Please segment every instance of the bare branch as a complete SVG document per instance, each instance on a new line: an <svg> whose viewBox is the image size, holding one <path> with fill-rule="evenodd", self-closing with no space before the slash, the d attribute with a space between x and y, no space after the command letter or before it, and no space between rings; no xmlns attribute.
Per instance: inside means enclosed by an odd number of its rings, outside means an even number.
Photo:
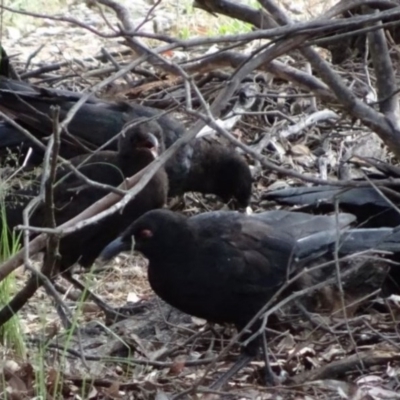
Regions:
<svg viewBox="0 0 400 400"><path fill-rule="evenodd" d="M397 86L397 84L385 36L383 29L382 29L368 33L368 40L376 77L376 83L380 108L380 111L388 117L393 125L399 131L399 127L397 117L399 114L398 95L395 95L388 97L388 94L392 93ZM381 23L377 22L376 25L381 27Z"/></svg>
<svg viewBox="0 0 400 400"><path fill-rule="evenodd" d="M51 282L52 276L53 268L57 260L57 252L59 239L54 235L49 237L46 255L41 272L32 266L29 256L29 230L24 230L24 250L23 254L25 267L32 273L24 288L17 293L11 301L0 310L0 326L7 322L15 313L19 311L34 294L39 287L44 285L46 290L55 300L64 325L69 328L70 324L67 315L71 316L71 312L62 300ZM32 208L43 202L46 204L46 219L50 226L55 226L53 192L53 184L55 177L57 165L57 159L60 143L60 132L58 128L58 113L56 112L53 120L55 126L46 150L40 191L38 196L32 200L23 213L23 219L25 224L29 227L29 214Z"/></svg>
<svg viewBox="0 0 400 400"><path fill-rule="evenodd" d="M320 75L324 81L333 91L338 99L350 114L360 119L366 125L380 136L391 149L395 153L400 157L400 132L397 127L392 122L360 100L349 90L337 73L333 71L328 63L320 57L316 51L310 47L303 47L301 52ZM269 11L276 21L282 25L290 25L291 21L286 16L272 0L259 0L264 8ZM383 13L380 13L381 18Z"/></svg>

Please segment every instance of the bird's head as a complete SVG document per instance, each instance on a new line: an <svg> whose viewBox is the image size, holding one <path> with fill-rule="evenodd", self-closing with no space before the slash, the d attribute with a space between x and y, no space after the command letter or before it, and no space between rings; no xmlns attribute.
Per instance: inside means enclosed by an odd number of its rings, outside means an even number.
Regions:
<svg viewBox="0 0 400 400"><path fill-rule="evenodd" d="M153 154L154 158L158 157L164 150L162 135L162 130L160 126L157 122L153 121L140 122L134 121L130 121L124 126L122 134L119 141L119 152L122 154L131 154L132 150L143 149L148 149Z"/></svg>
<svg viewBox="0 0 400 400"><path fill-rule="evenodd" d="M184 216L165 209L160 209L147 212L128 227L122 235L106 246L99 256L98 263L104 264L122 251L128 251L133 249L142 252L148 259L157 258L164 258L173 253L175 248L185 247L185 243L190 236L190 232L187 226L186 219Z"/></svg>

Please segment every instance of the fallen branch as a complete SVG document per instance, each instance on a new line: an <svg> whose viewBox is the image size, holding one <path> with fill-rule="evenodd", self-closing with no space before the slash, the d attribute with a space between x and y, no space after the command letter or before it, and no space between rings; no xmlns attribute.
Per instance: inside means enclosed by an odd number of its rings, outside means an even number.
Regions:
<svg viewBox="0 0 400 400"><path fill-rule="evenodd" d="M359 369L362 364L365 368L380 365L386 365L387 363L400 361L400 352L380 351L366 351L352 355L344 359L338 360L317 369L304 373L298 375L293 378L294 382L301 385L303 383L313 381L325 379L332 379L341 377L356 369Z"/></svg>

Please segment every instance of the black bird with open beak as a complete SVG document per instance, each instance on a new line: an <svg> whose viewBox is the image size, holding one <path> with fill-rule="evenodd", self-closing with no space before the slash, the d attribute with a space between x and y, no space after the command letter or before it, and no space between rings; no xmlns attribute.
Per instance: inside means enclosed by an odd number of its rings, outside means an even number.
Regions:
<svg viewBox="0 0 400 400"><path fill-rule="evenodd" d="M135 220L150 210L163 207L167 199L168 187L168 180L164 169L160 168L138 194L134 198L130 199L122 210L106 217L96 223L89 224L81 229L61 238L58 251L59 255L54 269L56 273L60 272L67 279L77 287L84 289L83 285L72 276L71 267L78 262L82 267L89 268L105 246L116 238ZM119 137L118 151L105 150L92 154L87 154L75 157L70 161L86 178L104 185L117 187L127 178L134 175L150 164L157 156L160 146L158 138L160 128L158 124L150 122L141 122L126 127L125 132ZM106 188L93 187L80 177L70 172L68 168L62 166L57 170L56 183L54 187L54 213L57 226L63 224L88 208L107 194ZM32 197L37 195L40 189L40 179L28 187L8 194L5 199L6 214L9 231L14 227L22 222L22 212ZM45 211L45 205L39 205L31 215L29 223L33 226L46 226ZM0 320L6 320L19 310L22 304L19 300L11 303L11 307L0 310ZM99 299L90 294L100 307L112 315L113 311Z"/></svg>

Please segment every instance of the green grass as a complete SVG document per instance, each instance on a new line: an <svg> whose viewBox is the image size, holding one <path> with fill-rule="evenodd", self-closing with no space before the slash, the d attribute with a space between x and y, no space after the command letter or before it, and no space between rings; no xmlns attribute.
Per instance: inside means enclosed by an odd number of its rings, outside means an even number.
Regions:
<svg viewBox="0 0 400 400"><path fill-rule="evenodd" d="M1 327L0 328L0 340L3 346L14 351L15 355L24 359L26 356L26 349L21 324L18 316L16 315ZM9 234L6 219L7 221L3 197L0 192L0 217L1 221L0 242L0 262L4 261L18 251L19 247L18 237L15 233ZM16 291L15 276L13 273L0 282L0 303L1 307L8 303Z"/></svg>
<svg viewBox="0 0 400 400"><path fill-rule="evenodd" d="M252 25L238 20L229 19L226 23L220 25L216 28L218 32L215 32L215 28L211 33L210 31L210 36L217 35L232 35L242 33L246 33L251 32L252 28Z"/></svg>
<svg viewBox="0 0 400 400"><path fill-rule="evenodd" d="M232 35L250 32L253 25L221 15L216 17L205 11L198 8L193 8L192 1L182 1L179 5L175 7L176 19L175 27L172 30L171 34L176 36L180 39L185 40L195 37L202 36L217 36ZM260 8L260 4L255 0L246 1L247 5L256 9Z"/></svg>

